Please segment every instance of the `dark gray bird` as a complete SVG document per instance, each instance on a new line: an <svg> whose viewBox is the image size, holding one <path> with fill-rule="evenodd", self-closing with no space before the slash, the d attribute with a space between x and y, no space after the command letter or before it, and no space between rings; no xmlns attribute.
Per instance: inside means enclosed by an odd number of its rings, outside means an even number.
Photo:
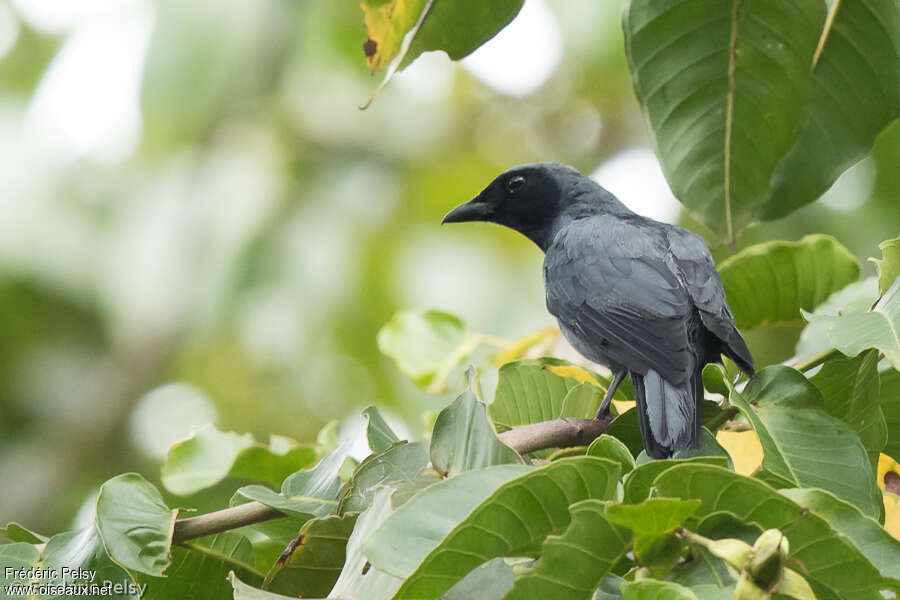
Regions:
<svg viewBox="0 0 900 600"><path fill-rule="evenodd" d="M747 374L753 375L753 357L734 323L716 267L702 238L690 231L634 214L609 192L571 167L552 163L517 166L501 174L475 198L447 213L442 223L485 221L505 225L525 235L545 252L544 275L548 311L556 317L563 335L584 357L608 367L614 376L596 417L605 418L614 392L629 372L632 377L640 429L648 455L657 459L670 456L679 449L700 448L703 400L702 367L727 355Z"/></svg>

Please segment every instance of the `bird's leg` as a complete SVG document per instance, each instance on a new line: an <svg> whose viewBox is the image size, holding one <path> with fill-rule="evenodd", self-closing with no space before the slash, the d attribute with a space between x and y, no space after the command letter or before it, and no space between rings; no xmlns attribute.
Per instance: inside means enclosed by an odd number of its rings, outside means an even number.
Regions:
<svg viewBox="0 0 900 600"><path fill-rule="evenodd" d="M613 373L613 377L609 385L605 396L595 416L595 419L604 419L608 417L610 404L614 394L628 372L623 368Z"/></svg>

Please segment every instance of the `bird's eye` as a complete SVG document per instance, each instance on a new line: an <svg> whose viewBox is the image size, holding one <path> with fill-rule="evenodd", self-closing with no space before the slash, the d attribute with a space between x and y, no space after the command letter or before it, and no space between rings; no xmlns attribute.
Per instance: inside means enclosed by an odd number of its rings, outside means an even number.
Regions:
<svg viewBox="0 0 900 600"><path fill-rule="evenodd" d="M513 176L507 183L507 190L510 194L514 194L523 188L526 182L525 177L521 176Z"/></svg>

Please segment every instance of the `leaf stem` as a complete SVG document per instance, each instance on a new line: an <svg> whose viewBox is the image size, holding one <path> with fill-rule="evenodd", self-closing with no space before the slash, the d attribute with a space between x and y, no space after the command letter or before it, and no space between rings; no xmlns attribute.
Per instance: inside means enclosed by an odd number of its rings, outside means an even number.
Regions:
<svg viewBox="0 0 900 600"><path fill-rule="evenodd" d="M842 355L836 348L831 348L809 359L794 366L795 369L804 373L822 364L828 360Z"/></svg>

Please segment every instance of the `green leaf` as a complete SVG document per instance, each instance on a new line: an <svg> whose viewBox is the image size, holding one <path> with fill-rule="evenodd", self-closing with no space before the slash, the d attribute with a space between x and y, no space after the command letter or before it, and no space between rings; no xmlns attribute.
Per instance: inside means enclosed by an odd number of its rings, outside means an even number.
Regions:
<svg viewBox="0 0 900 600"><path fill-rule="evenodd" d="M628 528L637 534L663 534L672 532L696 512L700 504L698 500L685 500L670 498L649 498L638 504L614 504L609 506L607 510L607 518L613 523Z"/></svg>
<svg viewBox="0 0 900 600"><path fill-rule="evenodd" d="M631 535L625 528L615 526L604 514L608 504L598 500L585 500L570 506L571 522L564 532L559 535L548 535L543 544L540 561L535 568L526 570L517 576L512 589L503 600L528 600L538 598L590 599L594 591L610 571L612 567L630 548Z"/></svg>
<svg viewBox="0 0 900 600"><path fill-rule="evenodd" d="M384 420L375 406L370 406L362 411L363 416L367 419L367 439L370 450L374 453L380 453L386 450L399 440L397 436Z"/></svg>
<svg viewBox="0 0 900 600"><path fill-rule="evenodd" d="M193 437L177 443L171 447L162 469L162 484L171 492L178 495L189 495L212 486L229 477L255 480L277 486L288 475L314 462L317 457L316 450L310 446L301 446L291 440L274 435L268 446L255 441L250 433L221 432L211 424L199 430Z"/></svg>
<svg viewBox="0 0 900 600"><path fill-rule="evenodd" d="M624 6L623 21L626 53L637 97L651 125L657 153L674 194L707 226L732 241L739 231L766 212L767 183L780 157L791 147L800 121L812 58L825 16L824 4L817 0L767 0L700 3L692 0L630 0Z"/></svg>
<svg viewBox="0 0 900 600"><path fill-rule="evenodd" d="M900 461L900 371L892 369L880 373L880 396L888 432L888 441L883 451L895 460Z"/></svg>
<svg viewBox="0 0 900 600"><path fill-rule="evenodd" d="M410 535L401 537L406 546L394 562L384 560L386 542L379 543L377 533L368 549L368 555L373 564L404 576L413 569L393 598L424 600L438 597L471 570L490 559L500 556L520 556L532 554L549 534L558 532L569 525L571 518L569 507L576 502L587 499L607 500L614 498L620 468L614 461L584 456L563 459L527 473L503 484L449 532L439 523L425 521L416 529L405 514L404 522L411 530ZM416 548L425 546L414 539L419 535L435 545L423 560L419 551L411 551L412 541L416 541ZM432 486L397 511L395 517L437 486ZM450 507L430 506L429 511L445 514L451 511ZM435 538L418 530L426 528L441 535ZM471 473L484 473L492 470L515 468L501 466Z"/></svg>
<svg viewBox="0 0 900 600"><path fill-rule="evenodd" d="M503 0L487 3L475 2L431 3L426 0L365 0L362 5L369 38L365 47L367 62L372 72L385 68L399 55L402 62L401 67L407 65L425 51L444 50L454 61L463 58L495 35L517 15L524 0ZM411 32L413 36L404 57L403 38ZM418 30L413 31L424 10L430 10Z"/></svg>
<svg viewBox="0 0 900 600"><path fill-rule="evenodd" d="M401 584L402 580L372 566L363 551L363 546L376 530L380 528L392 513L390 489L384 487L377 489L370 505L359 517L347 543L346 552L346 561L343 569L328 597L349 600L386 600L394 594ZM451 481L462 479L464 475Z"/></svg>
<svg viewBox="0 0 900 600"><path fill-rule="evenodd" d="M830 186L844 170L870 153L875 137L900 114L900 14L895 0L865 0L831 3L832 14L821 38L822 50L814 65L802 126L791 149L780 162L770 181L771 193L766 200L764 219L778 218L814 200Z"/></svg>
<svg viewBox="0 0 900 600"><path fill-rule="evenodd" d="M453 477L464 471L475 470L499 464L523 464L523 459L516 451L502 443L487 416L487 407L479 398L478 383L474 368L470 367L467 371L467 389L452 403L438 415L431 438L430 456L433 467L440 475Z"/></svg>
<svg viewBox="0 0 900 600"><path fill-rule="evenodd" d="M866 514L880 518L883 513L881 494L876 485L874 471L862 443L856 433L845 423L823 411L824 401L816 388L797 371L791 368L778 365L759 370L742 393L732 389L729 401L739 409L757 433L764 452L762 467L770 476L767 480L781 487L818 487L830 491L861 508Z"/></svg>
<svg viewBox="0 0 900 600"><path fill-rule="evenodd" d="M550 358L521 360L504 364L499 371L499 378L494 400L487 408L491 418L498 430L502 432L517 426L564 417L574 417L579 418L592 417L595 410L587 410L588 404L599 397L583 386L594 385L602 398L609 380L562 359ZM550 451L541 451L533 454L538 457L549 457ZM616 395L616 399L627 399L621 389Z"/></svg>
<svg viewBox="0 0 900 600"><path fill-rule="evenodd" d="M820 600L843 598L852 599L873 598L883 583L879 573L860 552L847 539L840 536L819 516L805 513L802 508L761 481L741 476L722 468L707 465L685 464L670 468L656 478L655 485L663 496L702 500L697 516L701 517L720 512L727 512L744 521L757 524L763 529L776 528L786 532L790 545L790 557L805 566L805 574Z"/></svg>
<svg viewBox="0 0 900 600"><path fill-rule="evenodd" d="M457 316L434 310L419 311L399 311L378 333L377 342L381 352L393 359L400 371L410 377L417 386L425 388L432 392L442 391L446 386L446 379L454 368L463 362L474 348L466 334L464 323Z"/></svg>
<svg viewBox="0 0 900 600"><path fill-rule="evenodd" d="M672 457L676 459L682 459L698 457L702 456L707 457L715 456L724 458L728 468L733 470L734 466L731 457L725 448L719 444L714 434L704 427L702 430L702 444L701 448L695 449L689 448L676 451Z"/></svg>
<svg viewBox="0 0 900 600"><path fill-rule="evenodd" d="M395 488L404 485L415 485L421 474L428 464L428 446L423 442L406 443L400 441L382 453L370 455L357 467L351 479L342 490L337 511L339 515L349 512L361 512L368 507L377 487L386 485Z"/></svg>
<svg viewBox="0 0 900 600"><path fill-rule="evenodd" d="M625 582L620 586L625 600L699 600L697 595L690 589L673 582L650 579L645 579L637 581Z"/></svg>
<svg viewBox="0 0 900 600"><path fill-rule="evenodd" d="M232 505L241 503L248 500L255 500L283 512L299 516L324 516L334 511L338 505L338 495L341 489L341 483L338 474L349 451L349 444L346 443L324 457L320 462L310 469L295 473L283 481L280 494L260 485L244 486L236 491L231 501Z"/></svg>
<svg viewBox="0 0 900 600"><path fill-rule="evenodd" d="M624 483L624 503L635 504L649 498L655 478L663 472L675 466L683 464L705 464L726 467L727 462L724 458L716 457L698 457L687 459L665 459L653 461L639 466L626 476Z"/></svg>
<svg viewBox="0 0 900 600"><path fill-rule="evenodd" d="M878 354L874 349L862 353L855 358L840 358L827 361L816 375L809 379L822 395L826 412L848 424L859 436L868 454L873 470L877 467L878 458L887 441L887 425L881 408L879 395Z"/></svg>
<svg viewBox="0 0 900 600"><path fill-rule="evenodd" d="M307 515L303 517L289 516L246 526L233 530L233 532L244 536L250 541L256 558L255 563L257 570L264 574L275 562L284 550L296 537L305 521L313 517Z"/></svg>
<svg viewBox="0 0 900 600"><path fill-rule="evenodd" d="M836 315L869 310L875 303L879 296L877 280L875 277L868 277L849 285L831 295L827 301L815 308L815 315ZM807 324L802 330L795 349L795 356L790 360L790 364L799 364L814 358L832 349L833 345L828 336L830 323L816 321Z"/></svg>
<svg viewBox="0 0 900 600"><path fill-rule="evenodd" d="M109 582L127 587L126 592L116 597L138 600L139 594L136 583L127 570L111 559L95 526L91 526L81 530L57 534L50 539L42 553L40 566L56 576L41 580L43 584L58 585L90 583L91 574L94 581ZM88 573L88 578L82 579L74 575ZM63 566L70 570L65 573L62 571ZM94 599L103 596L87 596Z"/></svg>
<svg viewBox="0 0 900 600"><path fill-rule="evenodd" d="M0 528L0 533L6 537L12 542L24 542L30 544L38 544L46 542L49 538L30 530L15 522L7 523L5 528Z"/></svg>
<svg viewBox="0 0 900 600"><path fill-rule="evenodd" d="M811 512L825 520L835 531L849 539L854 545L880 572L883 576L900 580L900 541L894 538L876 521L862 514L857 508L822 490L810 489L787 489L780 492L801 506L808 508Z"/></svg>
<svg viewBox="0 0 900 600"><path fill-rule="evenodd" d="M476 471L469 471L426 488L396 510L364 545L364 552L375 567L398 577L407 577L449 532L502 484L535 470L527 465L501 465Z"/></svg>
<svg viewBox="0 0 900 600"><path fill-rule="evenodd" d="M900 368L900 280L896 280L870 311L862 312L854 312L837 316L833 316L803 313L811 323L822 322L829 324L827 335L835 347L847 356L855 356L869 348L876 348L882 352L895 368Z"/></svg>
<svg viewBox="0 0 900 600"><path fill-rule="evenodd" d="M461 60L489 40L515 18L523 4L523 0L496 0L492 2L481 2L470 0L453 2L435 2L427 18L412 42L403 63L407 65L424 52L439 50L446 52L452 60Z"/></svg>
<svg viewBox="0 0 900 600"><path fill-rule="evenodd" d="M561 409L561 414L568 417L581 418L593 418L595 415L605 393L603 389L591 383L586 382L578 385L569 390L569 391L563 399L563 403Z"/></svg>
<svg viewBox="0 0 900 600"><path fill-rule="evenodd" d="M620 464L622 474L626 474L633 470L635 466L634 459L626 445L617 439L607 434L603 434L591 443L586 452L587 455L610 459Z"/></svg>
<svg viewBox="0 0 900 600"><path fill-rule="evenodd" d="M859 278L860 266L854 255L833 237L821 234L807 235L798 242L772 241L751 246L723 261L718 267L729 304L739 328L749 329L765 325L803 324L801 309L809 311L826 301L830 295Z"/></svg>
<svg viewBox="0 0 900 600"><path fill-rule="evenodd" d="M356 514L344 517L333 516L311 519L305 523L298 536L286 549L266 575L262 589L295 597L312 598L326 596L335 584L345 564L347 542L357 519Z"/></svg>
<svg viewBox="0 0 900 600"><path fill-rule="evenodd" d="M889 288L900 275L900 237L882 241L879 246L882 252L882 259L869 258L876 265L879 273L879 288L882 294Z"/></svg>
<svg viewBox="0 0 900 600"><path fill-rule="evenodd" d="M170 549L177 511L167 507L156 487L137 474L131 473L117 476L107 481L101 486L96 503L96 527L105 548L111 558L124 568L151 575L160 576L170 563Z"/></svg>
<svg viewBox="0 0 900 600"><path fill-rule="evenodd" d="M607 429L607 433L625 444L629 451L634 456L639 455L643 450L643 442L637 418L637 411L632 408L615 417Z"/></svg>
<svg viewBox="0 0 900 600"><path fill-rule="evenodd" d="M4 585L27 585L32 582L31 578L17 576L24 570L32 569L39 566L41 558L41 553L32 543L20 542L14 542L0 545L0 571L3 575ZM0 587L0 598L11 598L6 589ZM7 569L12 569L13 576L7 576Z"/></svg>
<svg viewBox="0 0 900 600"><path fill-rule="evenodd" d="M139 582L148 585L147 591L141 600L169 600L173 598L189 598L193 600L217 600L230 595L231 587L226 579L229 572L236 571L243 580L258 586L262 581L262 576L254 567L255 558L253 548L247 538L234 532L224 532L213 536L188 542L183 546L175 546L172 551L172 563L162 578L153 578L140 575Z"/></svg>

